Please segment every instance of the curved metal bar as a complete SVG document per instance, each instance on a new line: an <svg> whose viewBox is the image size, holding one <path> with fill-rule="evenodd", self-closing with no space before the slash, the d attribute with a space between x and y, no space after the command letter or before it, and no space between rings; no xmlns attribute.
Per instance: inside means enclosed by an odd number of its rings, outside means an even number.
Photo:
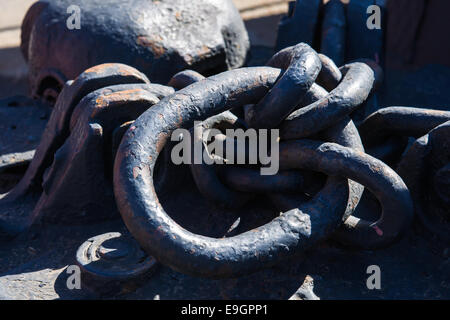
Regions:
<svg viewBox="0 0 450 320"><path fill-rule="evenodd" d="M46 221L61 223L80 221L90 222L104 220L118 215L113 196L111 181L112 157L111 152L112 132L124 122L135 119L145 111L159 101L157 97L145 89L131 85L115 85L96 90L82 99L73 112L72 118L76 118L75 125L71 130L70 135L55 154L53 163L46 171L42 185L44 191L41 195L30 218L30 223L41 217Z"/></svg>
<svg viewBox="0 0 450 320"><path fill-rule="evenodd" d="M400 107L394 106L381 109L368 116L358 128L364 143L368 145L373 145L382 142L391 135L402 136L409 136L417 138L421 137L434 128L443 123L450 120L450 111L434 110L410 107Z"/></svg>
<svg viewBox="0 0 450 320"><path fill-rule="evenodd" d="M357 130L352 120L348 118L346 118L336 125L329 129L321 133L321 137L326 141L333 142L360 152L365 152ZM365 188L360 184L348 179L348 191L349 189L347 207L344 212L342 218L344 225L340 227L342 232L352 232L349 228L345 226L347 224L347 220L352 221L353 217L352 216L355 211ZM281 194L270 194L269 196L273 202L277 205L280 210L284 211L299 207L304 201L304 197L298 194L297 195ZM348 238L353 239L350 235ZM353 244L354 240L350 242Z"/></svg>
<svg viewBox="0 0 450 320"><path fill-rule="evenodd" d="M144 83L150 83L146 76L133 68L122 64L103 64L88 69L77 77L74 81L68 81L61 92L55 105L32 161L20 182L7 194L0 196L0 229L2 234L7 237L12 237L28 228L30 224L29 216L42 191L42 184L44 172L52 163L55 152L61 147L70 134L70 118L75 107L84 96L102 87L119 84Z"/></svg>
<svg viewBox="0 0 450 320"><path fill-rule="evenodd" d="M328 56L338 65L343 65L345 60L346 26L346 16L344 4L339 0L331 0L324 5L322 27L322 36L321 40L320 51Z"/></svg>
<svg viewBox="0 0 450 320"><path fill-rule="evenodd" d="M186 70L179 72L173 76L170 80L167 85L174 88L176 90L180 90L188 86L193 83L203 80L205 77L199 73L193 70Z"/></svg>
<svg viewBox="0 0 450 320"><path fill-rule="evenodd" d="M302 162L301 157L309 156L311 161L320 161L320 171L330 175L338 175L346 177L364 185L376 196L382 207L381 217L375 222L364 221L352 216L346 220L345 226L353 228L348 233L339 229L337 233L339 238L365 249L383 248L398 239L410 223L413 215L413 204L407 187L399 175L385 164L379 160L359 151L332 143L320 143L303 140L296 141L288 141L280 145L280 168L287 169L298 167L298 161ZM314 153L305 155L303 152L304 144L311 144L324 158L319 160Z"/></svg>
<svg viewBox="0 0 450 320"><path fill-rule="evenodd" d="M384 74L383 70L377 62L371 59L367 58L361 58L350 61L349 64L358 62L363 63L364 63L370 67L374 73L374 76L375 80L373 85L372 92L373 92L379 89L383 83L384 78Z"/></svg>
<svg viewBox="0 0 450 320"><path fill-rule="evenodd" d="M331 91L336 88L339 83L342 79L342 73L335 63L327 56L323 54L318 54L322 64L322 68L317 78L316 82L323 87L328 91Z"/></svg>
<svg viewBox="0 0 450 320"><path fill-rule="evenodd" d="M286 257L313 246L316 242L326 237L337 227L346 204L347 180L335 177L330 178L322 191L310 202L306 203L300 208L285 213L268 224L253 230L234 237L217 239L193 234L175 223L165 212L158 200L153 184L153 169L157 158L173 130L179 127L191 127L193 120L201 120L235 106L258 102L280 75L279 70L268 68L245 68L223 73L192 85L163 100L136 120L134 124L125 134L116 157L114 172L114 187L117 204L127 227L147 253L151 254L159 261L178 271L194 275L217 278L235 276L249 273L274 264ZM322 163L326 161L315 143L306 143L301 152L308 155L298 158L297 166L320 171Z"/></svg>
<svg viewBox="0 0 450 320"><path fill-rule="evenodd" d="M311 47L304 43L300 43L292 48L288 55L281 53L278 59L277 54L270 60L268 65L286 70L281 77L267 95L252 108L253 110L249 116L248 123L250 127L259 128L273 128L280 124L283 120L301 101L314 82L318 75L321 68L321 63L317 54Z"/></svg>
<svg viewBox="0 0 450 320"><path fill-rule="evenodd" d="M333 61L327 56L318 52L318 56L321 64L321 68L317 77L316 82L327 90L330 91L338 85L342 78L342 74L340 70ZM281 50L274 55L265 65L268 66L284 69L285 70L289 68L290 63L294 57L296 53L296 46L291 46Z"/></svg>
<svg viewBox="0 0 450 320"><path fill-rule="evenodd" d="M423 226L429 231L434 234L447 243L450 243L450 238L448 218L448 214L450 206L448 199L448 176L450 152L450 120L432 129L430 132L416 140L413 144L403 156L397 168L397 172L402 176L410 191L414 201L416 215Z"/></svg>
<svg viewBox="0 0 450 320"><path fill-rule="evenodd" d="M297 110L290 115L280 126L280 135L282 139L296 139L313 135L337 123L348 115L364 102L371 91L374 80L374 74L371 68L367 65L363 63L354 63L344 66L343 70L345 75L340 84L325 97L314 103L303 108Z"/></svg>
<svg viewBox="0 0 450 320"><path fill-rule="evenodd" d="M335 125L323 131L319 134L323 140L340 144L341 145L352 148L361 152L364 152L364 148L357 129L352 120L347 116ZM363 186L349 179L349 197L346 210L343 215L344 225L347 218L351 216L355 210L360 200L364 190ZM280 206L280 210L287 210L298 207L303 201L301 197L289 195L277 194L273 194L271 197L273 202ZM308 104L312 104L328 95L328 93L325 89L318 85L314 84L308 92L302 103ZM337 85L339 82L339 78L336 78L328 83L332 84ZM333 62L329 61L330 66L337 68Z"/></svg>
<svg viewBox="0 0 450 320"><path fill-rule="evenodd" d="M209 165L204 162L202 156L201 163L195 163L194 151L191 154L191 162L190 166L191 172L197 187L203 196L217 204L230 208L234 208L239 207L246 203L250 198L248 195L232 190L222 183L216 172L216 168L213 164ZM192 139L191 143L194 150L194 145L198 144L202 146L201 151L203 156L205 152L212 159L204 143L203 131L208 129L215 128L219 126L238 127L239 119L229 111L226 111L215 116L209 118L202 122L191 130Z"/></svg>

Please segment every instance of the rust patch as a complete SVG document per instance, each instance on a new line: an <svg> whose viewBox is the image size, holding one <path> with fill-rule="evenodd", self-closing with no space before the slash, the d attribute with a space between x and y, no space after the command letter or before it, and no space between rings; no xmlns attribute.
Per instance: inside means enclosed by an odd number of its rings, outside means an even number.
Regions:
<svg viewBox="0 0 450 320"><path fill-rule="evenodd" d="M111 102L124 101L131 100L135 95L137 93L142 91L142 89L132 89L128 90L125 90L117 92L115 92L105 95L99 96L96 100L96 104L97 106L102 108L108 106Z"/></svg>
<svg viewBox="0 0 450 320"><path fill-rule="evenodd" d="M211 49L205 45L204 44L198 52L197 52L200 57L202 57L207 56L211 54Z"/></svg>
<svg viewBox="0 0 450 320"><path fill-rule="evenodd" d="M133 178L135 179L140 175L142 170L141 169L141 168L137 166L133 168Z"/></svg>
<svg viewBox="0 0 450 320"><path fill-rule="evenodd" d="M156 144L156 149L157 153L160 153L163 148L164 147L169 136L167 133L160 133L158 136L158 138Z"/></svg>
<svg viewBox="0 0 450 320"><path fill-rule="evenodd" d="M117 66L116 64L116 71L120 74L124 76L128 76L133 75L139 78L141 78L141 75L139 71L133 68L128 67L124 65L120 66Z"/></svg>
<svg viewBox="0 0 450 320"><path fill-rule="evenodd" d="M104 70L105 70L114 66L116 64L112 63L104 63L90 68L83 72L84 73L89 74L93 73L98 74L104 72Z"/></svg>
<svg viewBox="0 0 450 320"><path fill-rule="evenodd" d="M165 52L165 50L163 46L158 42L162 40L163 39L159 36L155 36L159 38L160 39L150 39L149 37L143 36L138 36L136 41L138 45L143 47L150 48L154 55L156 59L161 57Z"/></svg>
<svg viewBox="0 0 450 320"><path fill-rule="evenodd" d="M105 63L90 68L83 72L88 74L93 73L97 74L106 73L105 70L110 69L114 69L114 73L118 73L124 76L134 75L138 77L140 77L140 73L135 69L125 65L121 65L116 63Z"/></svg>

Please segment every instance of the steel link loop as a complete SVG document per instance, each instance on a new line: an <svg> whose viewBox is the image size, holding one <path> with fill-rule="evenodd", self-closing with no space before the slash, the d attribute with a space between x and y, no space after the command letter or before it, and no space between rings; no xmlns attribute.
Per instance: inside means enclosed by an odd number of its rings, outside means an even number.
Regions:
<svg viewBox="0 0 450 320"><path fill-rule="evenodd" d="M127 227L148 254L175 270L194 275L215 278L232 277L252 272L279 262L288 256L296 254L333 235L348 243L364 248L375 248L388 245L401 236L411 220L413 208L408 189L398 175L384 163L366 154L357 130L349 115L365 101L372 89L375 79L374 71L366 63L356 62L338 69L331 62L321 71L320 66L326 57L321 58L304 43L275 55L270 64L281 68L261 67L245 68L227 72L193 83L164 99L140 116L125 134L116 157L114 173L114 189L119 210ZM194 234L176 223L165 211L158 199L154 186L154 169L155 163L173 131L178 128L192 128L194 121L203 121L191 130L211 161L215 156L208 149L208 130L225 126L236 127L240 120L227 110L246 105L246 119L249 128L281 128L280 156L279 160L281 172L269 178L260 175L251 167L214 164L191 164L191 171L198 188L205 197L217 204L231 206L241 205L254 193L265 193L272 197L281 199L285 192L296 188L295 205L267 224L236 236L218 239ZM363 184L377 196L383 207L381 217L375 222L360 220L352 215L364 189L357 182ZM328 175L325 183L312 198L306 199L301 192L311 170ZM214 137L221 143L237 149L237 141L229 139L222 131ZM332 89L330 93L314 82L320 72L328 88ZM250 155L250 145L245 143L246 158ZM335 234L344 219L343 230ZM317 140L298 140L308 136Z"/></svg>
<svg viewBox="0 0 450 320"><path fill-rule="evenodd" d="M117 64L100 65L87 70L73 81L68 81L62 90L35 156L21 182L10 192L0 197L0 226L3 236L15 236L39 220L56 223L108 218L119 212L129 231L148 255L180 272L211 278L236 277L268 267L315 246L318 242L332 238L346 245L364 249L373 249L388 246L401 237L408 228L415 210L427 228L446 240L446 211L450 201L448 191L449 154L436 151L439 146L447 151L449 112L403 107L382 108L354 126L354 111L364 107L369 96L382 82L382 71L375 62L366 59L353 62L338 68L331 59L302 43L282 50L273 56L265 67L242 68L206 78L195 71L186 70L174 75L167 86L153 84L140 72L128 66ZM256 194L266 196L282 213L266 224L234 236L215 238L194 234L177 223L166 213L158 198L170 197L178 172L170 157L174 143L171 133L181 128L190 130L192 150L200 146L201 161L194 152L189 155L191 175L201 195L216 205L234 209L246 205ZM275 129L278 157L279 172L263 176L260 171L270 165L260 159L248 162L255 153L260 154L261 130ZM359 218L359 204L365 187L379 200L383 212L372 221ZM229 130L255 130L256 147L248 140L226 135ZM396 159L405 152L397 168L398 174L383 162L384 158ZM422 184L425 178L430 187L433 204L427 203ZM233 149L233 155L221 154L209 144L212 140L222 150ZM405 153L407 137L418 138ZM240 156L245 160L243 165L236 161ZM412 189L413 203L408 188Z"/></svg>

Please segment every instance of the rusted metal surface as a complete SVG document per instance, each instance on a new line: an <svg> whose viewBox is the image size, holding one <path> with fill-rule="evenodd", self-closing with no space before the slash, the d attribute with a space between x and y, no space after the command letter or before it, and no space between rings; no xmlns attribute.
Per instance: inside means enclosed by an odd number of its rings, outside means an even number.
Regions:
<svg viewBox="0 0 450 320"><path fill-rule="evenodd" d="M412 204L408 190L402 180L395 172L382 162L363 153L357 153L353 149L341 147L337 144L326 144L313 146L318 149L326 150L326 155L321 161L321 171L331 175L337 175L344 176L361 183L376 195L383 207L383 211L378 221L374 222L365 221L352 216L348 217L345 221L344 227L337 232L337 236L340 241L362 248L371 249L382 247L390 244L401 235L408 226L413 214ZM308 156L317 163L320 159L314 159L314 154L303 155L296 150L299 146L297 140L280 146L280 168L289 168L296 165L296 160L301 156ZM299 205L298 201L293 203L284 203L283 210L288 210ZM288 160L284 162L283 153L284 151ZM318 167L309 169L318 170ZM341 152L340 148L344 148Z"/></svg>
<svg viewBox="0 0 450 320"><path fill-rule="evenodd" d="M151 85L146 76L135 69L121 64L105 64L88 69L73 81L67 82L54 108L33 158L23 177L15 187L6 194L1 195L0 204L1 209L0 226L2 236L13 236L25 230L38 219L42 218L61 222L78 220L79 221L97 219L117 214L110 185L111 177L107 169L112 167L112 158L110 142L112 131L124 122L132 120L166 94L174 92L172 88L165 89L158 85Z"/></svg>
<svg viewBox="0 0 450 320"><path fill-rule="evenodd" d="M318 132L338 122L347 116L366 100L372 88L374 81L374 74L371 68L365 64L356 62L342 67L341 71L344 75L343 79L336 88L325 97L306 107L297 110L288 117L280 129L280 134L283 139L295 139L309 136ZM357 87L353 84L357 82Z"/></svg>
<svg viewBox="0 0 450 320"><path fill-rule="evenodd" d="M137 68L157 83L166 84L174 74L184 69L190 68L205 74L210 74L242 66L246 60L249 48L248 36L241 17L231 0L203 0L188 4L182 0L166 2L160 1L133 0L126 3L116 0L103 1L100 5L89 0L77 0L47 1L43 0L33 4L24 19L22 27L22 51L29 65L29 81L32 95L53 100L62 88L66 80L73 79L86 69L99 64L113 62L126 64ZM67 26L67 20L71 15L66 13L68 8L74 5L80 7L81 28L70 30Z"/></svg>
<svg viewBox="0 0 450 320"><path fill-rule="evenodd" d="M280 172L276 175L266 176L261 175L258 170L249 168L231 167L224 167L222 166L219 173L225 184L229 185L232 189L243 192L254 193L263 193L261 194L280 192L297 192L301 190L305 190L307 188L305 179L303 174L296 170L288 170Z"/></svg>
<svg viewBox="0 0 450 320"><path fill-rule="evenodd" d="M428 109L408 107L387 107L379 110L369 115L358 127L362 139L370 154L394 167L397 163L408 145L408 138L419 138L435 127L449 120L450 120L450 112L441 110Z"/></svg>
<svg viewBox="0 0 450 320"><path fill-rule="evenodd" d="M280 21L276 49L282 49L300 42L305 42L318 51L328 56L339 66L357 59L364 58L375 60L379 64L384 64L384 44L386 13L384 1L364 0L352 1L334 0L328 1L324 4L320 1L296 0L289 3L290 12ZM380 9L380 28L370 29L366 26L369 15L367 10L370 5L377 5Z"/></svg>
<svg viewBox="0 0 450 320"><path fill-rule="evenodd" d="M256 102L268 91L268 87L274 83L280 74L279 69L257 67L226 72L190 86L176 93L141 116L125 135L116 158L114 179L116 200L123 218L128 228L144 249L158 260L182 272L212 277L221 277L242 274L259 269L261 258L268 265L281 257L272 255L273 250L282 250L281 243L293 245L301 234L307 231L306 219L302 224L295 216L294 210L291 225L287 216L276 220L260 229L234 237L221 239L210 238L193 234L176 224L164 211L153 188L153 168L157 157L174 128L192 126L194 120L201 120L235 106ZM144 149L134 150L136 145L134 141L146 141ZM289 223L283 228L299 228L295 233L281 231L283 223ZM156 116L164 110L164 118ZM137 173L129 175L131 170ZM261 241L255 242L258 237Z"/></svg>
<svg viewBox="0 0 450 320"><path fill-rule="evenodd" d="M70 122L75 123L70 129L70 135L59 149L55 152L53 162L44 175L42 183L43 192L34 210L36 216L41 216L46 220L52 220L59 223L75 221L79 222L106 219L117 214L111 187L111 169L114 156L111 146L112 134L116 127L136 118L147 109L159 101L157 97L146 89L145 85L118 85L103 88L90 93L81 100L72 114Z"/></svg>
<svg viewBox="0 0 450 320"><path fill-rule="evenodd" d="M352 215L357 205L362 194L362 187L350 180L349 184L350 192L349 204L343 218L344 224L336 233L335 238L348 245L366 248L374 248L388 244L399 235L408 223L409 218L412 214L410 209L406 216L400 217L396 215L395 211L391 211L389 219L398 220L398 224L391 222L387 224L394 229L387 232L392 235L385 234L381 231L377 229L377 223L371 223L360 219ZM361 152L364 151L361 141L352 121L348 119L342 121L342 123L325 131L324 135L329 141L336 142L342 145L350 147ZM276 195L275 200L280 206L280 210L286 210L297 207L300 205L302 199L295 199L295 197L283 195ZM319 90L311 101L307 101L312 104L326 97L328 93L324 90ZM345 99L336 101L336 108L342 108L340 104L345 104ZM377 236L369 236L375 234L366 228L370 225L376 230ZM339 73L334 74L338 74L334 82L334 86L337 86L340 80ZM328 69L333 70L337 68L331 60ZM402 204L408 207L408 201L404 200ZM397 178L398 183L402 184L401 179ZM378 221L381 222L384 216ZM345 127L349 128L347 130L343 129ZM386 165L385 169L390 169ZM404 184L401 188L405 189ZM334 81L329 81L330 84ZM369 162L372 160L365 160ZM357 81L357 79L351 79Z"/></svg>
<svg viewBox="0 0 450 320"><path fill-rule="evenodd" d="M331 142L335 142L355 149L362 152L364 151L358 132L352 120L346 117L330 128L321 132L321 138ZM277 205L282 210L286 210L286 205L290 208L294 208L300 205L303 200L308 199L305 195L313 195L317 193L324 181L315 175L312 176L306 172L302 172L303 179L308 182L299 191L303 191L304 195L298 194L298 195L281 194L275 191L268 195ZM345 222L353 213L360 200L364 188L353 181L349 180L349 198L347 206L342 219ZM297 108L301 108L310 105L327 96L328 92L317 84L313 84L303 100ZM341 79L342 75L339 70L329 58L322 56L321 60L327 60L327 68L321 70L320 74L327 74L324 78L328 78L328 84L336 87ZM285 49L279 52L287 52ZM339 72L334 72L335 69Z"/></svg>
<svg viewBox="0 0 450 320"><path fill-rule="evenodd" d="M101 297L116 296L122 295L134 291L145 283L155 270L158 264L155 259L146 255L132 237L128 233L110 232L90 238L79 247L76 254L77 264L81 270L82 285Z"/></svg>
<svg viewBox="0 0 450 320"><path fill-rule="evenodd" d="M341 0L331 0L325 4L323 11L323 19L322 23L320 52L327 56L334 61L336 65L340 66L344 64L345 60L346 29L346 16L345 7Z"/></svg>
<svg viewBox="0 0 450 320"><path fill-rule="evenodd" d="M367 117L364 121L358 128L364 143L369 146L381 142L388 137L393 135L419 138L437 126L445 122L450 120L450 111L446 111L408 107L388 107L379 110Z"/></svg>
<svg viewBox="0 0 450 320"><path fill-rule="evenodd" d="M416 140L406 153L403 156L398 166L397 170L404 180L411 192L414 202L416 214L420 222L429 232L448 244L450 241L449 231L450 227L449 222L450 203L449 191L450 137L450 120L430 130L431 131L425 135Z"/></svg>
<svg viewBox="0 0 450 320"><path fill-rule="evenodd" d="M341 121L339 121L333 126L321 133L322 137L328 141L337 143L352 148L364 153L364 149L359 134L352 120L345 116ZM319 54L319 57L322 62L322 68L318 76L318 80L332 90L337 87L342 79L342 73L332 60L323 54ZM344 227L342 233L348 233L352 228L346 225L347 221L352 221L352 216L361 198L364 188L359 184L349 179L348 183L349 193L347 207L343 215L342 221L344 222ZM277 205L282 210L298 207L305 198L291 195L285 195L278 193L269 196ZM306 95L299 108L303 108L325 98L329 93L317 84L313 85ZM310 188L304 193L309 195L317 193L317 187L314 193L314 188ZM281 52L286 54L290 51L287 47L274 56L280 56ZM315 177L316 181L315 184L317 185L317 177ZM308 184L312 184L311 180ZM305 191L305 185L303 189Z"/></svg>
<svg viewBox="0 0 450 320"><path fill-rule="evenodd" d="M177 90L179 90L193 83L204 79L205 77L199 73L193 70L185 70L176 74L172 77L168 83L168 86L172 87Z"/></svg>
<svg viewBox="0 0 450 320"><path fill-rule="evenodd" d="M301 101L314 82L318 75L321 68L321 62L315 51L309 46L303 43L290 47L289 54L280 53L280 58L276 55L268 62L269 66L286 70L274 86L264 98L256 104L250 112L247 121L250 126L256 128L272 128L278 125Z"/></svg>
<svg viewBox="0 0 450 320"><path fill-rule="evenodd" d="M302 42L306 43L312 46L313 45L314 37L319 21L319 14L322 4L322 0L298 0L289 2L289 7L288 14L281 19L278 29L277 41L275 49L278 51L292 45Z"/></svg>
<svg viewBox="0 0 450 320"><path fill-rule="evenodd" d="M313 83L320 71L321 59L309 46L301 44L275 55L269 64L288 71L267 67L249 68L223 73L192 84L160 102L137 119L126 133L117 153L114 174L115 193L119 209L126 225L147 253L175 270L193 275L213 278L232 277L249 273L275 264L312 246L318 241L334 235L342 241L367 249L385 247L400 237L408 227L413 213L412 202L407 188L400 177L384 163L364 153L359 135L348 115L366 100L375 81L374 71L366 63L356 62L342 68L343 79L339 82L339 73L335 72L336 89L329 93ZM237 123L237 117L223 111L248 104L254 111L245 113L249 127L276 127L281 121L282 139L296 139L280 143L280 165L282 169L304 169L322 172L329 176L323 188L309 200L297 202L279 217L251 231L220 239L194 234L176 223L164 210L153 185L153 171L156 160L175 128L190 128L195 120L202 120L200 127L207 130L227 123L230 127ZM201 192L215 203L230 206L241 206L252 192L231 189L222 182L214 167L203 164L191 165L194 179ZM380 218L374 222L356 218L352 214L362 194L362 187L353 181L362 183L378 197L383 209ZM311 104L294 111L292 115L309 109L310 119L304 120L306 131L297 133L299 126L285 127L290 120L289 113L300 105L306 96ZM297 139L317 134L326 129L324 137L349 146L345 147L340 144ZM296 77L302 84L294 86L288 75L300 71L305 75ZM290 89L291 97L275 93L280 87ZM259 118L263 123L254 120L258 109L267 113ZM194 137L204 145L202 131L197 135L194 127ZM259 109L259 104L265 99L275 102ZM330 74L336 67L332 65L324 71ZM335 233L343 219L344 229ZM268 185L275 187L274 178ZM230 175L229 184L233 185L233 179ZM157 117L164 111L164 117ZM276 198L276 193L268 194Z"/></svg>
<svg viewBox="0 0 450 320"><path fill-rule="evenodd" d="M130 232L147 254L175 270L192 275L213 278L235 277L249 274L299 255L324 240L332 238L344 244L364 249L383 248L398 240L407 230L413 216L413 206L408 189L398 174L383 162L366 154L357 129L349 115L366 101L376 82L377 64L354 62L339 69L329 57L319 55L305 43L277 53L267 64L277 67L254 67L225 72L207 79L193 71L185 71L174 77L172 83L178 89L152 84L135 69L118 64L101 65L85 71L76 79L67 83L58 99L42 141L23 181L2 199L1 205L17 209L17 199L25 199L32 210L28 216L2 216L2 227L5 234L13 235L30 227L37 219L54 223L76 223L114 217L117 208ZM201 121L199 135L194 126L191 132L207 151L202 130L237 128L281 127L279 164L281 172L271 177L259 176L254 169L242 167L215 167L204 163L191 165L192 177L200 193L209 201L227 207L241 207L257 194L266 195L283 213L262 225L245 232L220 238L192 233L172 219L159 199L174 188L161 192L160 180L173 180L168 176L169 138L175 128L192 128L195 120ZM375 195L381 205L381 214L373 220L359 217L358 208L364 187ZM253 124L247 107L245 121L227 110L248 105L256 111L264 99L271 99L280 104L267 104L262 119L271 118L267 125ZM429 115L430 122L416 132L432 127L447 117L445 113L418 111L419 116ZM448 173L445 164L436 174L436 186L446 186ZM292 94L286 102L274 95L284 82ZM313 187L305 185L310 181L310 172L323 174ZM381 123L397 131L389 123L389 116L382 112ZM367 127L378 118L375 114L361 124L360 128ZM330 92L314 82L320 74L320 83L325 83ZM294 85L290 80L291 73L303 85ZM225 144L227 136L215 136ZM112 290L118 292L122 287L114 285ZM440 192L439 197L446 199L446 192ZM119 274L110 277L120 282ZM300 121L302 125L292 125L293 121ZM80 253L86 259L85 250Z"/></svg>
<svg viewBox="0 0 450 320"><path fill-rule="evenodd" d="M219 50L205 56L201 66L194 63L177 71L159 74L169 86L151 84L146 76L149 65L139 66L140 72L127 66L111 64L93 68L73 81L55 69L48 68L36 77L39 87L36 94L56 106L37 151L20 151L21 146L11 143L11 153L0 155L0 177L12 185L10 174L31 164L22 180L11 192L0 196L0 229L3 236L21 235L0 245L0 252L13 252L0 259L0 283L0 297L36 297L40 289L19 292L24 278L36 281L35 275L20 275L36 267L34 262L23 268L5 268L21 261L16 252L26 242L28 255L36 255L49 239L59 248L75 248L88 239L79 249L77 261L83 270L83 287L104 297L129 295L133 298L156 297L154 287L173 286L170 297L185 297L188 288L197 292L187 297L205 297L200 291L209 290L207 297L277 297L299 299L316 299L311 278L307 276L301 288L305 269L317 270L320 297L344 297L335 278L367 267L358 262L380 257L382 262L395 267L396 277L391 275L390 284L405 276L403 270L432 271L433 293L423 293L424 297L437 297L448 288L448 248L437 255L417 243L416 230L409 227L414 210L420 222L442 247L448 243L449 180L448 111L401 107L379 108L380 96L386 98L386 88L396 92L394 85L383 83L380 31L356 30L368 18L364 8L377 1L353 1L349 4L331 0L324 6L314 1L298 1L295 15L293 3L287 25L308 26L289 30L297 36L307 36L310 45L293 43L270 59L265 67L241 69L211 77L205 77L226 69L222 60L227 53ZM182 166L171 164L170 151L174 144L170 139L171 132L178 127L189 129L211 160L218 158L207 146L213 128L221 131L213 140L228 143L224 129L280 128L280 171L274 176L263 176L257 170L265 165L226 165L205 163ZM41 0L30 11L24 23L23 48L32 42L31 31L47 8ZM76 244L63 245L48 235L36 242L44 228L70 234L80 224ZM434 88L435 82L423 78L424 92L411 87L408 93L425 102L427 96L441 97L443 91ZM167 47L146 37L138 37L138 44L164 59ZM148 278L157 261L185 275L167 269L152 282ZM58 287L65 278L60 272L55 282L56 293L63 297L77 296ZM119 210L134 239L127 232L99 234L112 230L120 230ZM209 137L196 135L192 125L198 119ZM418 296L400 285L392 296ZM284 293L273 293L273 283L282 278ZM42 277L43 286L54 281L56 270ZM337 277L334 269L326 276L332 260L342 271ZM218 280L192 279L189 275L213 278L233 278ZM433 102L418 105L447 109ZM409 262L397 271L402 256ZM73 264L75 257L69 253L65 263ZM346 251L347 246L371 251ZM293 21L293 15L312 18ZM310 6L308 11L298 11L299 6ZM177 282L183 280L181 295ZM425 266L416 261L433 261ZM237 141L232 142L236 156ZM251 150L245 145L246 158Z"/></svg>
<svg viewBox="0 0 450 320"><path fill-rule="evenodd" d="M224 185L219 178L214 167L205 163L202 159L200 163L196 163L195 155L192 152L190 168L195 182L201 194L214 202L218 203L230 208L239 207L249 200L249 196L233 190ZM215 116L209 118L198 125L193 127L192 134L192 141L193 145L198 141L202 147L202 154L205 152L213 162L214 155L211 155L205 147L204 140L203 131L208 129L229 128L244 128L244 126L240 125L237 117L230 112L226 111ZM221 159L222 163L225 160Z"/></svg>
<svg viewBox="0 0 450 320"><path fill-rule="evenodd" d="M322 69L318 76L317 81L318 84L328 91L333 90L338 85L342 78L342 73L332 59L327 56L323 54L318 54L322 64Z"/></svg>

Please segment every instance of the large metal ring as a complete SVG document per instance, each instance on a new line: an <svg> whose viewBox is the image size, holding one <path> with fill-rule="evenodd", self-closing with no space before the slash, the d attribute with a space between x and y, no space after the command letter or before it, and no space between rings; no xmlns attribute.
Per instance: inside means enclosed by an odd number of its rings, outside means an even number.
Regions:
<svg viewBox="0 0 450 320"><path fill-rule="evenodd" d="M218 278L236 276L253 272L272 265L287 257L311 247L318 241L330 235L340 223L347 204L348 194L348 187L346 178L330 177L326 185L313 200L304 204L299 208L284 213L266 225L234 237L217 239L193 234L176 223L168 216L159 202L153 183L154 166L158 156L174 129L181 127L190 128L195 120L202 120L230 108L259 101L273 85L280 74L280 70L264 67L242 69L223 73L194 84L164 99L137 119L133 126L125 134L116 157L114 172L114 187L117 204L124 221L132 235L137 239L145 251L162 263L178 271L193 275ZM301 157L297 163L298 167L317 169L321 161L310 161L308 157ZM317 153L316 158L326 161L315 145L305 145L304 153Z"/></svg>
<svg viewBox="0 0 450 320"><path fill-rule="evenodd" d="M333 142L343 146L355 149L357 151L364 152L364 148L357 129L352 120L347 116L334 125L320 133L321 138L329 142ZM363 186L351 180L348 180L349 190L349 194L347 206L342 218L343 224L340 228L341 234L352 233L352 228L348 228L347 221L352 221L352 216L360 200L364 190ZM322 64L322 68L318 77L324 85L331 90L337 87L342 79L342 73L333 61L324 55L319 54ZM300 206L304 200L302 196L298 194L294 196L287 194L273 193L269 195L273 201L280 209L285 211ZM299 109L315 103L324 98L330 93L319 85L313 84L298 107ZM343 238L337 237L346 244L359 245L356 241L352 241L351 235ZM287 48L279 52L280 60L283 53L287 55L291 54L291 49ZM296 138L295 132L287 134L292 138ZM339 109L342 106L337 103ZM278 56L276 54L272 60ZM350 239L350 243L345 240ZM344 99L341 103L345 103Z"/></svg>

